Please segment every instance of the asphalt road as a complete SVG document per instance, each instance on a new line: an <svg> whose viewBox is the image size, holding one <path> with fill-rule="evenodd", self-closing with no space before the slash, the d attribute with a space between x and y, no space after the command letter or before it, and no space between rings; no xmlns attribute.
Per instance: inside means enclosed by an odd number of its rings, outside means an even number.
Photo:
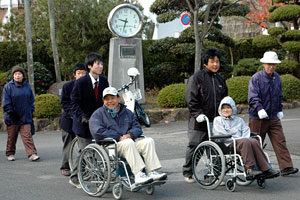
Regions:
<svg viewBox="0 0 300 200"><path fill-rule="evenodd" d="M162 170L168 172L168 181L166 184L156 188L155 193L151 196L147 195L144 190L137 192L124 192L123 199L174 199L178 200L187 199L260 199L264 200L295 199L299 199L300 193L300 173L287 177L281 177L267 181L267 185L265 189L259 189L256 183L253 183L249 186L237 186L236 191L232 193L227 191L225 187L221 186L214 190L203 190L197 183L189 184L184 182L181 172L181 168L184 161L184 154L187 141L186 133L187 127L187 122L173 122L175 123L153 125L152 127L144 129L145 134L155 139L158 154L163 166ZM7 161L5 155L5 151L7 136L3 131L0 135L0 200L59 200L63 199L68 200L96 199L94 197L90 197L81 190L73 188L68 182L68 178L61 175L59 170L61 159L61 150L62 144L60 132L38 132L34 137L34 141L41 159L37 162L31 162L27 159L23 145L20 136L17 145L16 161L12 162ZM300 125L300 109L284 110L285 116L282 122L283 124L288 146L292 156L295 167L300 167ZM271 144L268 141L267 150L273 164L273 168L278 169L276 158L273 153ZM102 198L105 199L113 199L110 189ZM247 121L248 115L240 115Z"/></svg>

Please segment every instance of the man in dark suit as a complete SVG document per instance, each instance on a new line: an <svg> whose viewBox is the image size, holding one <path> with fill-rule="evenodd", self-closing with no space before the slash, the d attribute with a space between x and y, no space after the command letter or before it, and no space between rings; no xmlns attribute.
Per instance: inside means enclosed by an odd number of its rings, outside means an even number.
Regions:
<svg viewBox="0 0 300 200"><path fill-rule="evenodd" d="M63 112L60 123L60 127L62 130L62 139L63 143L62 154L62 163L60 168L61 172L61 174L66 176L70 176L70 167L68 162L69 156L69 151L72 140L76 137L72 130L72 120L73 122L71 103L71 93L74 86L75 81L82 77L86 75L86 71L85 64L83 63L78 63L74 66L73 71L73 75L75 79L64 84L62 89L61 98L61 106L63 110Z"/></svg>
<svg viewBox="0 0 300 200"><path fill-rule="evenodd" d="M104 89L109 86L107 79L101 75L103 68L103 61L101 56L96 53L89 53L85 59L85 64L86 68L89 73L76 81L73 89L71 95L71 101L73 116L73 124L72 129L78 139L78 144L80 151L86 147L92 141L92 137L88 125L89 119L92 114L95 110L103 105L102 98L102 94ZM69 183L78 188L81 187L78 180L77 172L78 172L76 165L73 171L72 171ZM78 157L75 162L78 163Z"/></svg>

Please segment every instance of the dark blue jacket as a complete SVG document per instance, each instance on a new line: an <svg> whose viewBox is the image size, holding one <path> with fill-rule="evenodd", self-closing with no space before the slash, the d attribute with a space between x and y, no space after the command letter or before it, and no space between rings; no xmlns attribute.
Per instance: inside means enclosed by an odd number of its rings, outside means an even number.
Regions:
<svg viewBox="0 0 300 200"><path fill-rule="evenodd" d="M3 93L3 104L2 102L4 113L4 119L5 123L7 126L14 125L18 125L31 124L32 122L33 113L35 109L34 103L35 99L33 93L29 84L26 80L24 80L22 85L21 86L16 82L13 79L4 86Z"/></svg>
<svg viewBox="0 0 300 200"><path fill-rule="evenodd" d="M130 134L132 139L134 140L143 133L140 125L135 115L128 109L123 105L121 105L120 111L117 116L117 117L113 119L104 106L100 108L99 108L94 112L89 121L89 125L91 133L93 137L96 141L102 140L105 138L109 137L114 139L119 142L120 137L128 133Z"/></svg>
<svg viewBox="0 0 300 200"><path fill-rule="evenodd" d="M267 113L270 119L278 119L277 114L278 112L282 111L282 105L283 99L281 81L279 76L275 71L272 76L271 76L266 73L264 69L254 74L249 82L248 95L248 103L249 117L253 119L259 119L258 114L258 110L264 109Z"/></svg>
<svg viewBox="0 0 300 200"><path fill-rule="evenodd" d="M75 80L73 80L64 84L62 89L61 98L61 106L63 110L63 112L60 123L60 128L69 133L73 133L72 128L72 120L73 122L72 116L71 97L71 93L74 86Z"/></svg>
<svg viewBox="0 0 300 200"><path fill-rule="evenodd" d="M88 120L95 110L103 105L102 94L104 89L109 86L108 82L106 78L100 75L99 77L98 90L98 100L96 103L96 98L94 92L91 79L88 73L87 75L80 78L80 79L76 80L71 94L71 102L72 108L73 122L72 129L75 134L81 137L87 138L91 138L91 134L89 130L88 124L81 124L81 120L84 115Z"/></svg>

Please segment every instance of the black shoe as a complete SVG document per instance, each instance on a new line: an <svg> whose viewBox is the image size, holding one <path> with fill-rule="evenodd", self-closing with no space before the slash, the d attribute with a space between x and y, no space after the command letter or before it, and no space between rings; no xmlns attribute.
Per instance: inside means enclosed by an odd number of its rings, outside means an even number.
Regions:
<svg viewBox="0 0 300 200"><path fill-rule="evenodd" d="M260 170L251 169L247 169L247 173L246 180L253 180L257 177L263 174Z"/></svg>
<svg viewBox="0 0 300 200"><path fill-rule="evenodd" d="M299 170L298 168L289 167L284 169L281 171L281 176L287 176L288 175L297 173Z"/></svg>
<svg viewBox="0 0 300 200"><path fill-rule="evenodd" d="M277 170L275 170L271 168L268 170L263 172L263 176L264 174L263 178L266 179L274 178L279 176L280 174L281 173Z"/></svg>

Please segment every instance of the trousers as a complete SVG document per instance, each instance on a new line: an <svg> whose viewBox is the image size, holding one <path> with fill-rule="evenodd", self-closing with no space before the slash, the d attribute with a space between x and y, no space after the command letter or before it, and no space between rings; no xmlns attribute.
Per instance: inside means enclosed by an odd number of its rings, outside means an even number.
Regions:
<svg viewBox="0 0 300 200"><path fill-rule="evenodd" d="M263 142L267 133L272 144L278 163L280 170L282 170L288 167L293 167L293 165L291 157L286 144L286 141L282 127L280 119L268 120L249 119L249 126L251 130L251 132L259 132L262 138Z"/></svg>
<svg viewBox="0 0 300 200"><path fill-rule="evenodd" d="M259 142L254 138L245 138L237 140L236 141L236 145L237 153L239 153L241 155L245 165L246 169L250 169L254 167L257 168L258 168L262 171L266 171L271 168L270 167L270 166L261 147Z"/></svg>
<svg viewBox="0 0 300 200"><path fill-rule="evenodd" d="M138 174L141 170L145 168L146 172L147 173L161 168L161 166L160 162L156 153L154 140L152 138L146 137L148 138L138 139L135 142L131 139L127 139L118 142L117 147L118 155L121 157L125 158L129 165L134 175Z"/></svg>
<svg viewBox="0 0 300 200"><path fill-rule="evenodd" d="M27 156L29 157L33 154L35 154L37 153L31 133L31 125L29 124L25 124L23 125L13 125L7 126L8 137L7 141L6 156L13 155L15 155L16 150L16 146L18 135L19 131L24 145Z"/></svg>
<svg viewBox="0 0 300 200"><path fill-rule="evenodd" d="M63 130L62 131L62 139L63 143L62 154L62 162L60 170L61 169L70 169L69 162L68 164L69 156L69 151L72 141L75 137L75 134L71 132L72 133L67 132Z"/></svg>

